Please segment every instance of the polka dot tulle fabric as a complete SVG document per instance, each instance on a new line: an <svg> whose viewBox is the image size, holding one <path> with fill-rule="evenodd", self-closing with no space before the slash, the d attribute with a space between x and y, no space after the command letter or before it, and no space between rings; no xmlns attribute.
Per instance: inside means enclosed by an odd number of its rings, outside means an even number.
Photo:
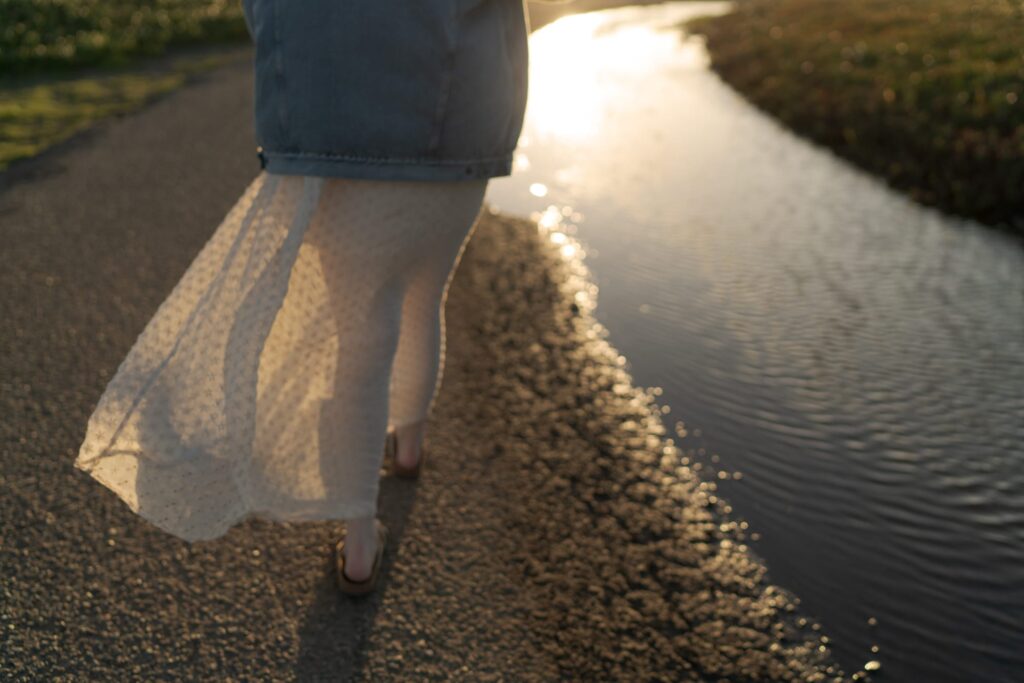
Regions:
<svg viewBox="0 0 1024 683"><path fill-rule="evenodd" d="M188 541L214 539L249 516L286 521L354 518L375 515L386 428L426 418L443 373L444 337L443 303L450 277L478 217L487 181L385 181L261 173L253 180L144 329L105 390L91 418L75 464L117 494L135 512L162 529Z"/></svg>

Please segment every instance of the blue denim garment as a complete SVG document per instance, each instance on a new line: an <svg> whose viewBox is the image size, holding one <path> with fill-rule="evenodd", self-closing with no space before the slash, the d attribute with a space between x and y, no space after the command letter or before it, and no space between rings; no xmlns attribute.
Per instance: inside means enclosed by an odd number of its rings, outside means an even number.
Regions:
<svg viewBox="0 0 1024 683"><path fill-rule="evenodd" d="M274 173L382 179L433 180L478 179L511 174L512 158L523 124L527 94L528 22L524 0L242 0L245 18L255 46L255 120L257 152L265 170Z"/></svg>

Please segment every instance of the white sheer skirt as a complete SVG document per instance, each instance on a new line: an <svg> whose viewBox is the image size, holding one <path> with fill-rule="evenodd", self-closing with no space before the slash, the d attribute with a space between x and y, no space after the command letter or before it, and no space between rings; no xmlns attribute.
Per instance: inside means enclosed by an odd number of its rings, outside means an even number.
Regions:
<svg viewBox="0 0 1024 683"><path fill-rule="evenodd" d="M108 385L92 415L75 464L118 495L136 513L169 533L188 541L213 539L249 516L285 521L357 518L375 515L386 428L427 418L444 369L444 301L450 279L478 217L488 181L380 181L261 173L254 179L144 329Z"/></svg>

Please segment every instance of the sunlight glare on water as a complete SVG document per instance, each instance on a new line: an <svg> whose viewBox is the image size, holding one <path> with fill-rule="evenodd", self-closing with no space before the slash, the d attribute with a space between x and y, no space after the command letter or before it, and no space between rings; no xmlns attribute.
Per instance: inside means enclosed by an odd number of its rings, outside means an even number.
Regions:
<svg viewBox="0 0 1024 683"><path fill-rule="evenodd" d="M755 549L766 559L771 579L799 594L806 614L820 620L841 663L851 671L878 660L892 680L1007 680L1024 665L1021 643L1024 611L1024 421L1024 249L1004 234L921 207L758 112L711 71L703 41L677 28L686 18L729 11L728 3L674 2L563 17L531 35L530 96L512 176L491 181L486 199L494 208L530 217L568 260L585 260L593 279L581 301L592 305L638 385L661 387L666 424L675 425L685 463L693 463L748 522Z"/></svg>
<svg viewBox="0 0 1024 683"><path fill-rule="evenodd" d="M677 32L656 30L651 24L628 24L617 27L615 18L605 13L594 12L572 17L572 21L559 21L537 32L530 42L531 63L544 66L530 71L528 112L533 140L541 144L549 136L580 142L595 138L606 128L609 113L620 98L629 96L629 88L624 86L632 77L644 77L655 63L680 63L680 38ZM695 46L683 46L682 62L700 66L706 64L706 53ZM680 21L694 14L692 10L680 11L669 6L663 16L667 22Z"/></svg>

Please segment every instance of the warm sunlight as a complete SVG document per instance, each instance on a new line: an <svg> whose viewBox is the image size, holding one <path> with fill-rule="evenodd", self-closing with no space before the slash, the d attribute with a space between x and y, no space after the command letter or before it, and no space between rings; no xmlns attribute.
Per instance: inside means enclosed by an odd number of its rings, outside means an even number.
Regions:
<svg viewBox="0 0 1024 683"><path fill-rule="evenodd" d="M671 12L672 7L665 7L664 21L644 23L627 21L625 14L595 13L566 17L538 30L530 42L530 84L527 117L531 124L531 131L542 139L549 136L578 141L595 137L604 127L610 104L625 96L632 78L649 73L655 64L671 60L678 64L680 48L694 59L704 59L703 52L680 45L680 31L664 29L681 20L693 10Z"/></svg>

